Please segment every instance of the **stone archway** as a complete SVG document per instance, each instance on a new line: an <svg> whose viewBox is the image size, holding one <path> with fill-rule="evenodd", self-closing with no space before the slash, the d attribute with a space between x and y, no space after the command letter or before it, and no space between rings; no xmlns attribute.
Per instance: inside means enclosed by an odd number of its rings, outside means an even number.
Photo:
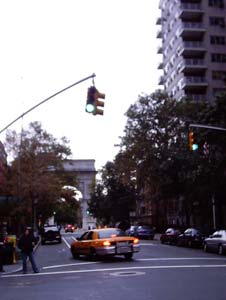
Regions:
<svg viewBox="0 0 226 300"><path fill-rule="evenodd" d="M85 229L92 228L96 226L96 219L95 219L87 214L87 209L88 207L87 202L90 198L90 187L94 180L97 172L96 173L95 164L95 160L91 159L82 159L80 160L68 160L64 162L64 170L67 172L71 172L75 173L76 179L78 183L78 187L77 185L78 190L82 193L81 206L82 224L82 228Z"/></svg>

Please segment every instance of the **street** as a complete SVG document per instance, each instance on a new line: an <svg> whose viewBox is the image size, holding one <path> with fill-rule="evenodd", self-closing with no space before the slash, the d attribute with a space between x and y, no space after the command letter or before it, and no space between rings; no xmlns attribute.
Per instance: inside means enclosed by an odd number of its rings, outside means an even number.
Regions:
<svg viewBox="0 0 226 300"><path fill-rule="evenodd" d="M133 260L127 261L122 257L116 257L112 259L100 259L91 261L86 258L73 259L70 252L70 244L76 235L71 233L62 234L62 244L52 244L40 245L37 250L35 255L36 261L40 269L40 273L34 274L31 269L29 262L28 265L28 274L25 275L20 271L8 274L0 274L0 294L2 300L15 300L30 299L34 300L43 299L55 300L90 299L96 300L101 299L109 300L118 299L145 300L176 300L174 299L192 300L225 299L226 291L225 281L226 275L226 257L215 254L205 253L199 249L194 249L165 245L161 245L159 240L150 241L148 240L141 240L141 251L134 255Z"/></svg>

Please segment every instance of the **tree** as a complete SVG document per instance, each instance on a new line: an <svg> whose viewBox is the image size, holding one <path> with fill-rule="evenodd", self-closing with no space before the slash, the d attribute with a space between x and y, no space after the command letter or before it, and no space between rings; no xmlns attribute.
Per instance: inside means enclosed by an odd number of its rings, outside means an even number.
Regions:
<svg viewBox="0 0 226 300"><path fill-rule="evenodd" d="M101 181L97 183L97 184L89 202L89 210L92 215L96 218L101 225L116 225L116 223L120 223L129 221L129 212L134 208L136 197L135 191L131 185L123 183L121 176L117 169L117 165L112 162L107 162L105 166L101 169Z"/></svg>
<svg viewBox="0 0 226 300"><path fill-rule="evenodd" d="M66 183L60 174L63 169L63 162L71 153L71 149L67 146L68 142L65 137L61 138L59 142L58 140L41 128L41 124L38 122L34 122L29 125L29 130L23 130L19 135L14 131L8 131L6 136L5 147L7 152L12 158L8 171L8 175L7 194L17 198L18 205L13 208L10 213L10 218L15 218L19 215L22 223L28 224L32 224L34 216L45 221L53 212L57 202L61 194L61 189Z"/></svg>
<svg viewBox="0 0 226 300"><path fill-rule="evenodd" d="M199 138L200 146L198 151L194 152L189 151L188 144L188 139L189 125L192 123L198 123L225 127L225 95L220 96L214 103L195 103L186 99L178 102L164 94L160 93L156 93L149 96L140 96L137 102L129 108L126 114L128 120L124 131L124 135L121 139L120 150L117 156L121 161L121 165L126 174L135 174L137 186L141 198L148 197L155 209L156 215L154 222L158 223L167 224L167 217L169 208L176 199L184 199L181 208L177 206L186 217L185 226L190 224L191 218L197 208L193 206L198 204L199 214L199 218L204 206L204 199L208 199L209 204L212 194L222 189L222 183L225 182L225 170L223 162L225 161L225 137L215 132L207 130L197 132ZM208 157L204 157L203 148L205 141L208 141L211 151Z"/></svg>

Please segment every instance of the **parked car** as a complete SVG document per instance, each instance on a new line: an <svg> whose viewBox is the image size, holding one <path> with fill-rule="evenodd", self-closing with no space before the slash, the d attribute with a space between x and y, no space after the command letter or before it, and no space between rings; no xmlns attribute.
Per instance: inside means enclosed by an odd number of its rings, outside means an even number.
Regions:
<svg viewBox="0 0 226 300"><path fill-rule="evenodd" d="M134 236L142 239L149 239L153 240L154 238L155 233L154 229L147 225L141 225L143 226L138 226L135 231Z"/></svg>
<svg viewBox="0 0 226 300"><path fill-rule="evenodd" d="M67 224L66 226L65 224L64 231L65 229L65 233L70 232L72 232L73 233L75 229L75 226L71 224Z"/></svg>
<svg viewBox="0 0 226 300"><path fill-rule="evenodd" d="M226 253L226 230L217 230L219 231L215 231L212 235L207 238L204 239L203 250L206 252L215 252L219 254L220 255L222 255Z"/></svg>
<svg viewBox="0 0 226 300"><path fill-rule="evenodd" d="M130 228L126 230L126 233L130 236L134 236L137 228L138 226L133 225L131 226L130 227Z"/></svg>
<svg viewBox="0 0 226 300"><path fill-rule="evenodd" d="M60 229L55 225L51 225L53 226L44 226L41 231L41 242L43 245L47 242L56 242L60 243L62 242L61 237Z"/></svg>
<svg viewBox="0 0 226 300"><path fill-rule="evenodd" d="M179 246L183 246L201 248L203 245L204 237L198 229L194 228L189 228L185 230L184 233L180 234L177 239L177 245Z"/></svg>
<svg viewBox="0 0 226 300"><path fill-rule="evenodd" d="M139 239L137 238L128 236L123 230L116 228L106 228L102 229L95 229L86 231L81 237L71 243L71 252L73 257L77 258L81 255L85 255L91 258L95 256L110 256L123 255L127 259L131 259L134 253L140 251Z"/></svg>
<svg viewBox="0 0 226 300"><path fill-rule="evenodd" d="M162 244L171 244L169 245L175 244L173 245L177 244L177 242L178 236L182 233L177 229L173 228L169 228L160 236L160 240Z"/></svg>

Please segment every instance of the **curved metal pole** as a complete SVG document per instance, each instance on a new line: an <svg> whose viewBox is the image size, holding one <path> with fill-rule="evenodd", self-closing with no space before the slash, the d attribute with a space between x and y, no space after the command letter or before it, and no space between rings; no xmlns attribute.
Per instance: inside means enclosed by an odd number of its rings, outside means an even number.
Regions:
<svg viewBox="0 0 226 300"><path fill-rule="evenodd" d="M93 72L93 74L87 77L82 79L75 83L55 93L49 97L40 102L22 114L6 126L0 131L0 134L4 131L21 118L23 117L30 112L39 106L46 102L52 98L69 89L78 84L91 78L94 78L96 76Z"/></svg>

